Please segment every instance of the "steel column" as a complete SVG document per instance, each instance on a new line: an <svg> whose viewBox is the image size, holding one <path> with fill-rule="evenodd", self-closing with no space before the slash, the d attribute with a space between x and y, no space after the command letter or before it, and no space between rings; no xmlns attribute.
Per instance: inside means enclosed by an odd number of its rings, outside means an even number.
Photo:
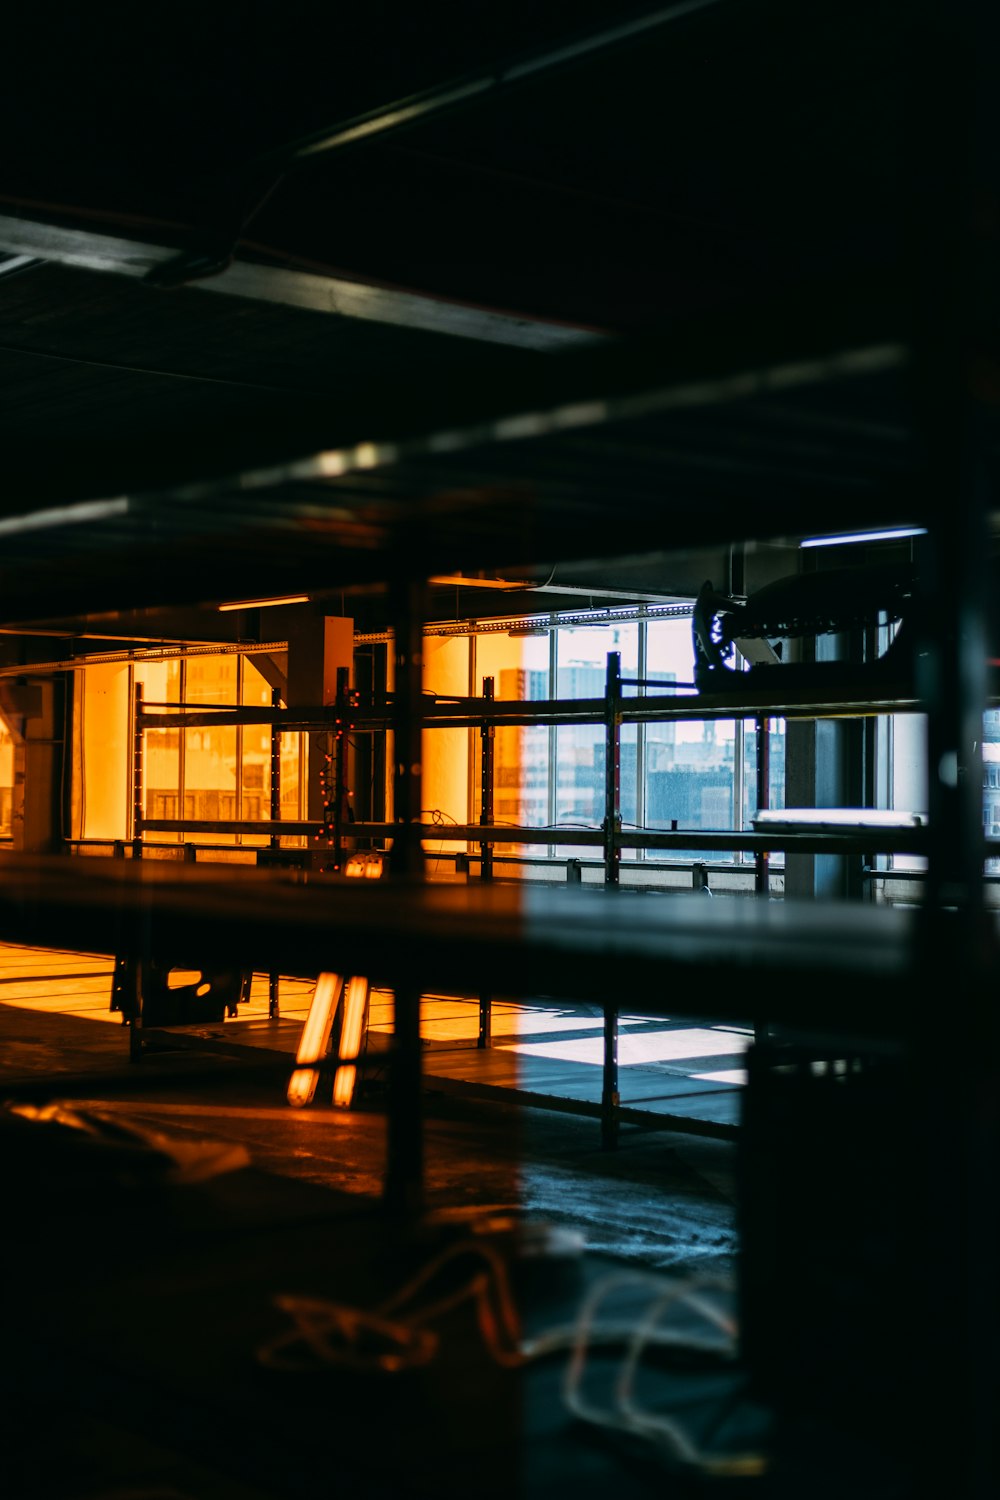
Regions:
<svg viewBox="0 0 1000 1500"><path fill-rule="evenodd" d="M495 725L485 717L480 727L481 753L481 803L480 824L487 827L492 825L494 817L494 797ZM492 1009L492 995L489 991L480 990L478 1048L484 1049L491 1045ZM492 881L494 869L492 842L480 841L480 879L485 882ZM483 678L483 700L487 704L494 699L495 685L494 677Z"/></svg>
<svg viewBox="0 0 1000 1500"><path fill-rule="evenodd" d="M765 716L758 716L755 721L756 755L756 801L758 810L767 810L770 805L770 719ZM767 897L769 893L769 873L770 849L760 849L754 854L755 874L755 894ZM768 1040L769 1030L767 1022L756 1018L753 1025L755 1043L760 1044Z"/></svg>
<svg viewBox="0 0 1000 1500"><path fill-rule="evenodd" d="M622 689L621 680L621 656L619 652L609 652L607 662L604 718L605 724L605 772L603 832L604 836L605 886L619 886L621 852L619 840L621 832L620 795L620 754Z"/></svg>
<svg viewBox="0 0 1000 1500"><path fill-rule="evenodd" d="M423 674L422 632L426 598L426 583L410 577L396 580L391 595L395 661L394 774L393 843L389 863L389 878L395 882L421 882L424 872L423 852L418 822L422 805L422 734L421 721ZM420 990L408 968L403 951L394 981L394 1034L389 1076L387 1162L384 1192L385 1207L394 1214L406 1216L419 1213L423 1205L423 1132L421 1087Z"/></svg>
<svg viewBox="0 0 1000 1500"><path fill-rule="evenodd" d="M995 505L992 474L993 364L987 332L995 262L995 229L985 205L994 203L1000 156L1000 118L994 73L1000 30L997 7L961 0L921 8L911 56L909 171L913 426L922 446L923 486L915 491L929 532L916 546L922 601L917 687L927 712L928 809L931 837L907 1058L913 1100L905 1163L911 1196L906 1245L920 1244L906 1294L915 1306L929 1283L954 1289L946 1300L930 1299L908 1356L915 1374L908 1418L920 1440L920 1473L927 1493L943 1491L965 1500L984 1500L995 1494L1000 1452L996 1414L1000 1391L994 1354L1000 1323L994 1249L1000 1223L995 1186L1000 1160L996 1068L1000 1031L993 995L997 963L996 939L984 908L982 822L982 737L986 690L987 622L991 613L986 519ZM962 1039L963 1066L941 1067L941 997L947 996L949 1028Z"/></svg>
<svg viewBox="0 0 1000 1500"><path fill-rule="evenodd" d="M338 667L336 675L336 712L334 752L333 801L333 870L338 873L342 871L344 830L344 804L346 796L346 756L350 709L349 672L346 667Z"/></svg>
<svg viewBox="0 0 1000 1500"><path fill-rule="evenodd" d="M758 811L770 809L770 719L765 716L758 716L755 721L756 757L756 804ZM769 894L769 866L770 850L760 850L754 855L755 873L755 893L765 895Z"/></svg>
<svg viewBox="0 0 1000 1500"><path fill-rule="evenodd" d="M269 812L272 822L279 821L281 814L281 733L277 724L272 724L270 732L270 767ZM270 973L268 980L268 1019L277 1019L280 1013L279 977L277 973ZM271 687L271 706L276 709L280 707L280 694L277 688ZM280 849L280 836L276 833L271 833L268 846L272 849Z"/></svg>
<svg viewBox="0 0 1000 1500"><path fill-rule="evenodd" d="M606 887L619 887L621 853L619 839L621 833L620 782L621 678L621 656L619 652L608 652L605 699L605 754L604 879ZM620 1104L618 1077L618 1007L616 998L607 998L604 1005L604 1034L601 1121L602 1147L613 1150L618 1145Z"/></svg>
<svg viewBox="0 0 1000 1500"><path fill-rule="evenodd" d="M134 858L141 858L143 817L144 811L144 743L142 723L143 687L142 683L135 683L133 691L133 733L132 778L132 845Z"/></svg>
<svg viewBox="0 0 1000 1500"><path fill-rule="evenodd" d="M424 872L424 859L420 834L416 828L422 806L422 695L423 675L422 624L426 591L425 585L410 580L393 590L394 652L395 664L393 733L395 754L394 777L393 843L389 863L393 877L421 878Z"/></svg>
<svg viewBox="0 0 1000 1500"><path fill-rule="evenodd" d="M601 1107L601 1134L602 1148L608 1150L615 1149L618 1144L620 1121L620 1101L618 1071L618 1008L614 1000L607 1000L604 1006L603 1053L603 1081Z"/></svg>

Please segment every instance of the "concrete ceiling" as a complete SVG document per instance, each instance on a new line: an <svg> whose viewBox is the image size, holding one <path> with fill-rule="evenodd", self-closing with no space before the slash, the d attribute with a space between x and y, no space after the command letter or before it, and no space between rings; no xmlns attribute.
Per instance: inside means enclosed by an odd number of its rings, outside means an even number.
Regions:
<svg viewBox="0 0 1000 1500"><path fill-rule="evenodd" d="M209 605L230 596L379 587L395 574L493 570L542 583L556 567L565 586L676 593L731 541L783 542L818 530L907 523L927 516L921 413L929 400L919 355L921 260L913 251L914 206L944 242L956 226L948 181L924 150L933 128L919 104L922 69L941 66L940 100L959 98L961 75L927 43L926 16L893 0L801 7L784 0L699 0L656 8L588 0L502 7L369 5L359 10L261 2L169 17L137 10L125 27L97 7L63 19L56 46L46 17L11 19L2 119L20 147L0 164L0 412L5 481L0 496L0 621L86 621L94 612ZM999 328L993 272L976 273L963 291L987 387Z"/></svg>

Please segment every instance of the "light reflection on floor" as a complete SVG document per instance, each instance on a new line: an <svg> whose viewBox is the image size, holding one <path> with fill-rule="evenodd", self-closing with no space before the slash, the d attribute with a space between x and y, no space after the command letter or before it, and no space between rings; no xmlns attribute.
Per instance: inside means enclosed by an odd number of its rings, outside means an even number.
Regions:
<svg viewBox="0 0 1000 1500"><path fill-rule="evenodd" d="M1 944L0 949L0 1005L85 1018L120 1025L120 1015L109 1008L114 964L108 957ZM719 1025L693 1026L674 1021L627 1014L619 1018L619 1069L652 1070L733 1089L745 1084L745 1071L737 1065L751 1039L747 1030ZM492 1049L555 1064L575 1064L600 1069L603 1057L602 1016L593 1006L527 1004L498 999L492 1005ZM422 998L421 1035L432 1048L467 1047L476 1041L479 1023L478 997L429 994ZM281 1021L300 1027L305 1020L314 989L313 980L280 975L278 988ZM240 1007L239 1021L267 1022L270 995L268 975L254 974L248 1001ZM372 989L369 1026L373 1034L390 1034L393 1024L393 999L390 990ZM710 1058L725 1059L731 1066L710 1067ZM295 1035L285 1024L285 1037Z"/></svg>
<svg viewBox="0 0 1000 1500"><path fill-rule="evenodd" d="M618 1151L602 1151L596 1119L537 1104L541 1095L599 1099L602 1014L593 1006L493 1002L493 1047L475 1048L480 1010L476 996L425 996L422 1020L428 1093L426 1136L428 1198L434 1205L515 1200L533 1214L580 1230L595 1248L647 1265L730 1268L735 1250L731 1144L728 1140L632 1127L624 1131ZM199 1092L139 1073L131 1090L115 1089L91 1102L166 1130L240 1142L262 1169L354 1194L379 1195L386 1157L385 1117L380 1105L339 1112L323 1101L305 1111L290 1109L273 1085L213 1085ZM95 1068L97 1085L117 1066L129 1067L120 1014L110 1010L113 964L109 958L0 944L0 1014L35 1012L68 1022L65 1041L8 1029L5 1051L9 1072ZM738 1094L743 1075L722 1062L741 1055L749 1039L744 1031L628 1014L620 1018L623 1087L643 1111L702 1107L708 1120ZM238 1038L240 1021L265 1039L280 1032L291 1061L314 988L312 981L283 976L280 982L281 1024L268 1023L268 976L257 975L239 1021L225 1023ZM461 1079L504 1069L514 1088L488 1090L466 1100ZM392 995L375 990L370 1010L374 1033L392 1030ZM460 1082L457 1092L440 1092L446 1070ZM188 1077L186 1057L175 1078ZM84 1108L91 1095L74 1095Z"/></svg>

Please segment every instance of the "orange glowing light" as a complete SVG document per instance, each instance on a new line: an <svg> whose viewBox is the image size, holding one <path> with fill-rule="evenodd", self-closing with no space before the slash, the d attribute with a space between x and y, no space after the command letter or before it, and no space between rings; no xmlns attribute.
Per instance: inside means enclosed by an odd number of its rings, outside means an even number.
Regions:
<svg viewBox="0 0 1000 1500"><path fill-rule="evenodd" d="M336 1071L333 1089L333 1102L335 1106L348 1107L352 1102L357 1076L356 1063L360 1049L364 1020L368 1005L369 983L366 978L355 976L350 979L344 999L344 1010L338 1057L342 1063Z"/></svg>
<svg viewBox="0 0 1000 1500"><path fill-rule="evenodd" d="M288 1103L300 1108L312 1103L319 1080L319 1070L315 1065L321 1062L328 1049L335 1012L344 984L343 976L332 973L321 973L318 979L300 1039L296 1060L297 1066L289 1082L287 1093Z"/></svg>

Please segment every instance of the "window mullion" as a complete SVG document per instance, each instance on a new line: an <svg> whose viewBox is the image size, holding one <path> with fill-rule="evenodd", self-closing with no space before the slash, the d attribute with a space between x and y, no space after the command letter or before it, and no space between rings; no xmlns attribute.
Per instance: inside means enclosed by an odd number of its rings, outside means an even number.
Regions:
<svg viewBox="0 0 1000 1500"><path fill-rule="evenodd" d="M243 726L240 722L236 727L235 756L235 815L237 822L242 821L243 795ZM236 663L236 700L239 705L243 706L244 670L244 656L238 655ZM243 837L241 831L235 834L235 843L241 846Z"/></svg>
<svg viewBox="0 0 1000 1500"><path fill-rule="evenodd" d="M550 827L554 827L557 821L558 777L558 727L550 724L547 731L548 740L547 753L548 771L547 780L546 821ZM549 631L549 676L548 693L550 700L558 697L558 630L554 628ZM547 847L548 858L555 858L556 845L551 843Z"/></svg>
<svg viewBox="0 0 1000 1500"><path fill-rule="evenodd" d="M636 795L636 809L635 816L638 829L643 829L645 825L646 791L646 771L645 758L646 726L644 722L639 722L636 727L636 771L635 775ZM647 621L640 619L637 626L638 638L637 649L638 677L643 683L647 677ZM640 849L633 854L640 862L647 858L647 851ZM640 692L645 694L646 688L641 688Z"/></svg>

